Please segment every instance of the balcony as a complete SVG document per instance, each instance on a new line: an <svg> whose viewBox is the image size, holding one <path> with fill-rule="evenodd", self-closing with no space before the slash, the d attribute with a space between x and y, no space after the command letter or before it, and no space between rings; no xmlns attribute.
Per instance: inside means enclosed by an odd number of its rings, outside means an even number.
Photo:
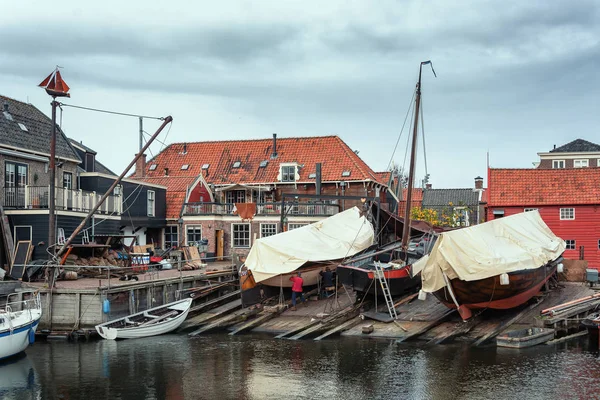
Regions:
<svg viewBox="0 0 600 400"><path fill-rule="evenodd" d="M8 209L49 209L49 186L26 186L21 188L4 188L3 206ZM75 190L63 188L55 188L55 209L59 210L81 212L89 212L104 194L80 190ZM122 200L121 196L110 195L96 212L96 213L121 215L122 211Z"/></svg>
<svg viewBox="0 0 600 400"><path fill-rule="evenodd" d="M325 217L337 214L341 210L338 204L313 203L303 202L286 202L285 206L288 215L307 216ZM195 203L185 203L183 209L183 216L222 215L234 215L235 203L216 203L199 202ZM278 202L276 203L257 203L257 216L281 215L282 204Z"/></svg>

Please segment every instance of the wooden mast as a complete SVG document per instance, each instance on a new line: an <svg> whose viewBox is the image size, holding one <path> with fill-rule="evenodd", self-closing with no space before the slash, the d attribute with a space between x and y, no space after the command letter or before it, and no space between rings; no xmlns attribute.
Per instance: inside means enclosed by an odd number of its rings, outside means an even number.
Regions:
<svg viewBox="0 0 600 400"><path fill-rule="evenodd" d="M410 232L411 216L410 216L412 197L412 191L414 184L414 180L416 160L416 155L418 135L418 124L420 107L421 93L421 85L422 65L431 64L431 61L425 61L420 63L418 82L416 86L415 109L413 131L412 140L410 161L406 202L401 248L406 252L410 237Z"/></svg>

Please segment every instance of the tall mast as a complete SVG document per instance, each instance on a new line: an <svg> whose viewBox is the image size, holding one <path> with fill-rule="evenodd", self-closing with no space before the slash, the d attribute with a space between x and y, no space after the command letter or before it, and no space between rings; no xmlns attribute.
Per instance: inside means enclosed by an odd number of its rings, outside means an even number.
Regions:
<svg viewBox="0 0 600 400"><path fill-rule="evenodd" d="M414 180L416 160L416 156L418 132L418 124L420 107L421 93L421 85L422 65L431 64L431 61L425 61L420 63L418 82L416 86L415 107L415 111L412 140L410 163L408 181L408 187L407 191L405 212L401 248L405 251L407 250L410 237L410 232L411 216L410 216L412 197L412 190L414 186ZM432 66L432 70L435 77L435 72Z"/></svg>

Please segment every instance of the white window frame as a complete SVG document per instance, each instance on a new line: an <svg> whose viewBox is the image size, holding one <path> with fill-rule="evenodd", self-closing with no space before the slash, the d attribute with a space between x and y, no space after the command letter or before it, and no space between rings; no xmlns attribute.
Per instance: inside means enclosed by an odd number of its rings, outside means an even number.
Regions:
<svg viewBox="0 0 600 400"><path fill-rule="evenodd" d="M565 239L566 246L566 250L575 250L577 249L576 244L576 240L574 239L567 239L566 241ZM570 242L572 242L572 247L570 247Z"/></svg>
<svg viewBox="0 0 600 400"><path fill-rule="evenodd" d="M261 238L265 237L272 236L278 233L278 223L260 223L260 232ZM264 229L268 227L274 227L274 233L271 233L267 235L265 235L265 233Z"/></svg>
<svg viewBox="0 0 600 400"><path fill-rule="evenodd" d="M575 208L570 207L572 208L560 208L559 212L560 220L575 220Z"/></svg>
<svg viewBox="0 0 600 400"><path fill-rule="evenodd" d="M300 227L308 225L308 223L301 223L295 222L297 223L288 223L288 231L290 231L294 229L300 228Z"/></svg>
<svg viewBox="0 0 600 400"><path fill-rule="evenodd" d="M573 162L573 167L576 168L584 168L589 167L589 159L574 159Z"/></svg>
<svg viewBox="0 0 600 400"><path fill-rule="evenodd" d="M279 169L279 173L277 178L280 182L291 183L297 182L298 178L299 180L298 165L295 163L281 163ZM288 171L289 167L293 169L293 174ZM284 173L284 169L289 172ZM291 179L290 177L291 174Z"/></svg>
<svg viewBox="0 0 600 400"><path fill-rule="evenodd" d="M167 246L167 242L166 237L167 233L167 229L169 230L168 234L171 235L171 239L173 234L174 236L175 234L176 243L175 241L175 246L179 246L179 233L180 235L179 229L177 225L167 225L163 230L163 242L165 249ZM170 242L172 247L173 242L172 240ZM173 228L175 228L174 232L173 233Z"/></svg>
<svg viewBox="0 0 600 400"><path fill-rule="evenodd" d="M232 248L251 248L251 232L252 228L250 223L231 223L231 242ZM248 226L248 235L247 239L243 238L235 237L240 232L236 232L235 229L236 226ZM239 242L240 240L247 241L247 245L244 243L240 244Z"/></svg>
<svg viewBox="0 0 600 400"><path fill-rule="evenodd" d="M203 238L203 230L202 225L187 225L186 228L186 243L188 246L193 245ZM197 231L199 228L200 234L200 239L196 241L190 241L189 239L190 231L194 231L195 232L191 232L195 235L197 235L196 229Z"/></svg>
<svg viewBox="0 0 600 400"><path fill-rule="evenodd" d="M470 218L469 212L470 210L465 206L460 206L458 207L454 207L453 210L455 215L462 214L463 214L464 219L462 224L461 224L459 219L457 218L455 222L454 220L454 225L457 226L461 226L465 227L470 225L469 217Z"/></svg>
<svg viewBox="0 0 600 400"><path fill-rule="evenodd" d="M155 191L151 190L147 190L147 216L150 217L155 217L155 204L156 200L155 195Z"/></svg>
<svg viewBox="0 0 600 400"><path fill-rule="evenodd" d="M564 169L566 164L565 161L566 160L552 160L552 168L555 169Z"/></svg>
<svg viewBox="0 0 600 400"><path fill-rule="evenodd" d="M526 212L535 211L539 209L537 208L524 208L524 212Z"/></svg>
<svg viewBox="0 0 600 400"><path fill-rule="evenodd" d="M28 240L32 241L32 226L30 225L15 225L13 228L13 237L16 241L17 236L16 231L17 233L17 228L29 228L29 238ZM600 244L600 241L599 242Z"/></svg>
<svg viewBox="0 0 600 400"><path fill-rule="evenodd" d="M73 174L72 172L64 171L63 174L63 183L62 187L66 189L72 190L73 188ZM66 181L67 176L69 179Z"/></svg>
<svg viewBox="0 0 600 400"><path fill-rule="evenodd" d="M600 167L600 159L597 159L597 166Z"/></svg>

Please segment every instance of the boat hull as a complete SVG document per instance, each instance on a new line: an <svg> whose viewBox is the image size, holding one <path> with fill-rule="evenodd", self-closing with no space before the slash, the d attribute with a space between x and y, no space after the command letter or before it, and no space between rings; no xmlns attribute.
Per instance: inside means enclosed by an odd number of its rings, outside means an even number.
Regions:
<svg viewBox="0 0 600 400"><path fill-rule="evenodd" d="M35 333L42 315L41 303L39 293L35 293L31 299L12 302L7 302L7 308L0 313L0 360L11 357L24 351L35 339Z"/></svg>
<svg viewBox="0 0 600 400"><path fill-rule="evenodd" d="M96 326L96 330L101 337L108 340L141 338L146 337L155 336L171 332L177 329L187 317L191 305L192 299L186 299L181 302L186 302L186 309L174 317L153 324L121 327L110 327L124 318L112 321ZM155 308L146 311L147 314L159 308L168 308L166 304L165 306ZM143 313L133 314L138 315Z"/></svg>
<svg viewBox="0 0 600 400"><path fill-rule="evenodd" d="M337 274L339 282L345 285L350 286L356 291L373 295L383 295L382 291L375 279L375 270L367 267L344 266L337 267ZM412 278L409 272L410 266L402 268L396 269L390 269L384 270L384 275L387 281L392 296L401 295L417 288L421 282L420 274Z"/></svg>
<svg viewBox="0 0 600 400"><path fill-rule="evenodd" d="M335 271L336 266L318 264L314 265L304 266L295 271L289 273L278 275L260 282L261 284L273 287L278 287L291 288L294 282L290 281L291 276L296 276L299 271L303 280L303 286L312 286L317 285L320 279L320 272L324 271L328 266L332 272Z"/></svg>
<svg viewBox="0 0 600 400"><path fill-rule="evenodd" d="M39 317L38 319L19 327L15 327L12 333L9 331L0 332L0 360L19 354L27 348L31 342L31 335L35 335L35 333L39 323Z"/></svg>
<svg viewBox="0 0 600 400"><path fill-rule="evenodd" d="M509 285L500 285L500 275L484 279L472 281L464 281L457 278L451 280L450 282L453 293L459 306L471 309L510 309L524 304L539 292L541 288L556 271L556 264L551 264L534 269L518 271L509 273ZM456 308L448 289L445 287L433 293L436 298L449 308Z"/></svg>
<svg viewBox="0 0 600 400"><path fill-rule="evenodd" d="M517 348L524 348L533 346L544 343L550 340L554 339L555 332L554 329L532 327L534 328L529 328L511 331L497 337L496 342L498 347Z"/></svg>

